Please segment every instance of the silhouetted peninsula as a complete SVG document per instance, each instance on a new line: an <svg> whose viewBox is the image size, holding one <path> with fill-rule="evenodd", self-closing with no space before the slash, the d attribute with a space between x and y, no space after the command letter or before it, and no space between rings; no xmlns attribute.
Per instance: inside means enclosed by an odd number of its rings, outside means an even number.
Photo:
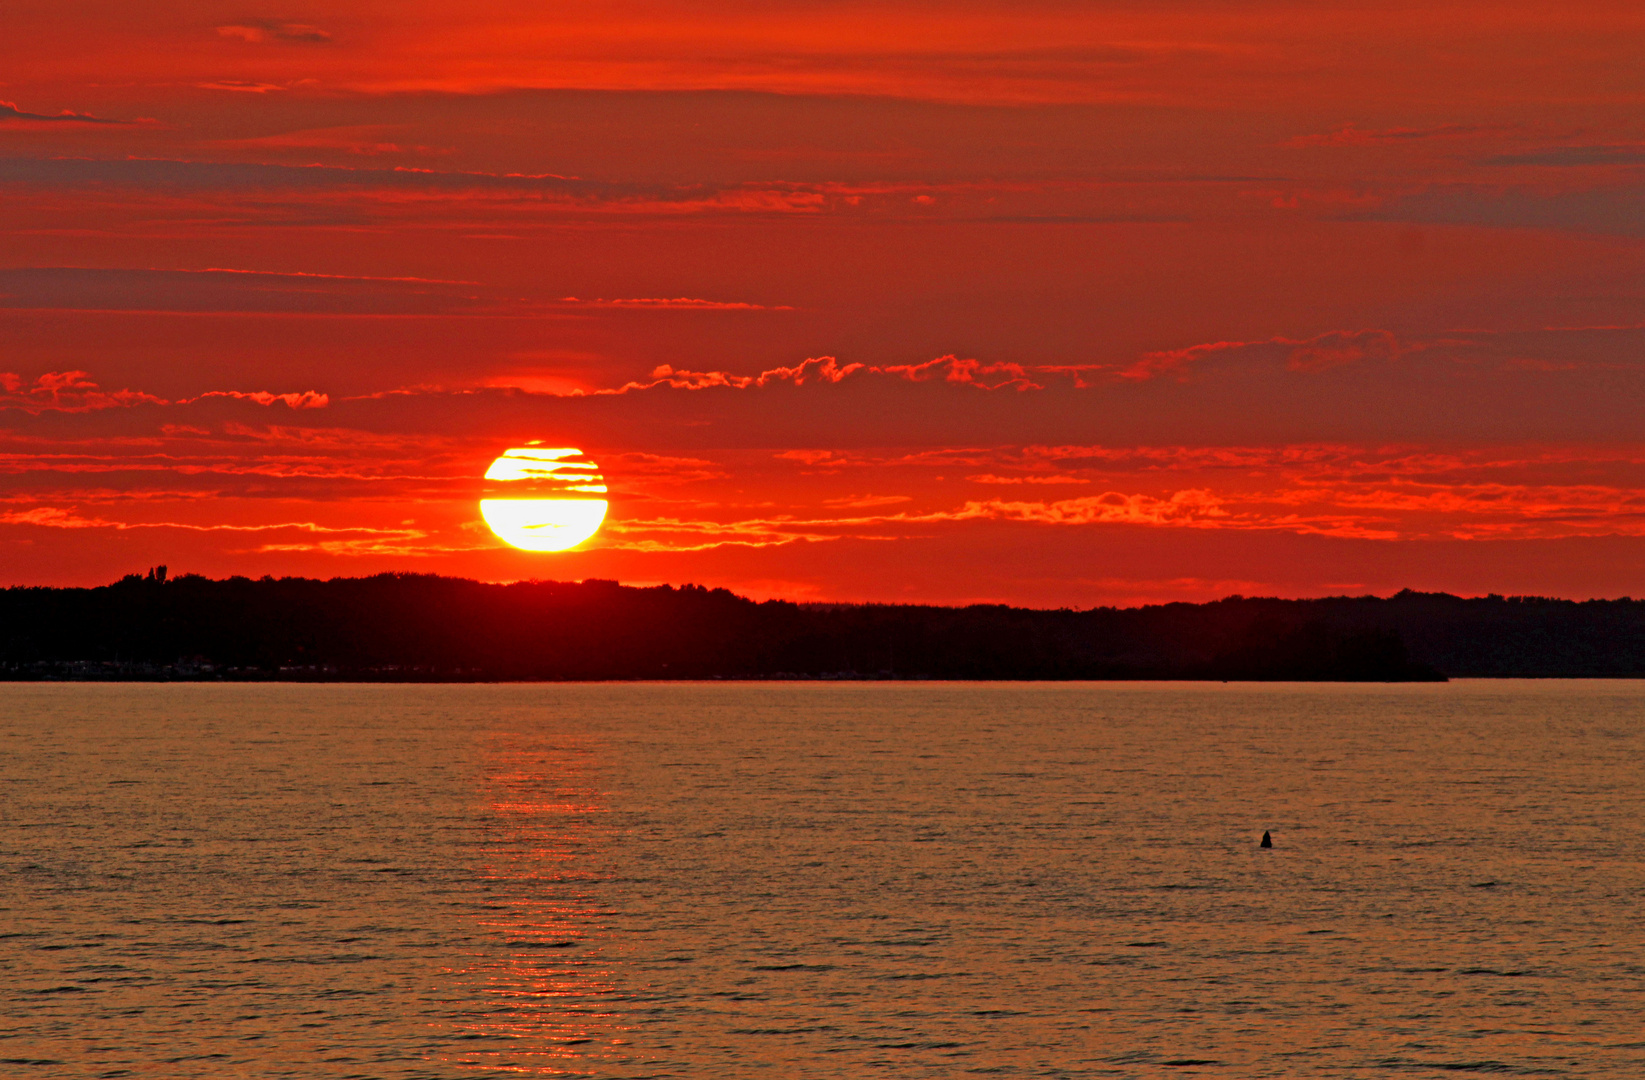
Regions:
<svg viewBox="0 0 1645 1080"><path fill-rule="evenodd" d="M1210 603L1074 610L752 601L725 590L691 586L624 587L612 581L495 583L404 573L328 580L176 577L160 569L97 589L13 587L0 592L0 679L159 679L432 681L717 678L1148 679L1406 681L1462 676L1645 676L1645 601L1573 601L1526 597L1470 599L1405 591L1395 596L1288 600L1233 597Z"/></svg>

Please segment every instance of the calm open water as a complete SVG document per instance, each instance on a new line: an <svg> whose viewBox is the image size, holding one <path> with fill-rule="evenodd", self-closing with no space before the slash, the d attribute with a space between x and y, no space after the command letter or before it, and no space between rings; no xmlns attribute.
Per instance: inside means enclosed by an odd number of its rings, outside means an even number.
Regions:
<svg viewBox="0 0 1645 1080"><path fill-rule="evenodd" d="M25 1077L1197 1077L1645 1076L1645 683L1473 682L1418 686L1103 684L771 684L442 686L0 685L0 1073Z"/></svg>

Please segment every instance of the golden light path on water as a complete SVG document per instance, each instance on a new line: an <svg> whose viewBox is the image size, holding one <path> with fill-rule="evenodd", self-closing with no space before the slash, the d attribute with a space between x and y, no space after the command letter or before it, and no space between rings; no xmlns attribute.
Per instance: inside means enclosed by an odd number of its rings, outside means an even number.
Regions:
<svg viewBox="0 0 1645 1080"><path fill-rule="evenodd" d="M534 443L508 450L491 464L485 475L489 493L506 493L505 497L483 498L480 503L481 515L498 538L515 547L533 551L564 551L583 543L598 531L608 510L608 500L590 495L605 495L608 490L596 464L578 449L545 447Z"/></svg>

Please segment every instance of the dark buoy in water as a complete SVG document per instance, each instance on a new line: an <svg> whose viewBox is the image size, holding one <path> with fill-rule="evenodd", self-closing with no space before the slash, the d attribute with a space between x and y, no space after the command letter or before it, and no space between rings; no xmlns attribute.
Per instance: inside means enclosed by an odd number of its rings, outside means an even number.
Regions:
<svg viewBox="0 0 1645 1080"><path fill-rule="evenodd" d="M1272 848L1273 846L1269 831L1265 831L1262 836L1259 847L1264 848Z"/></svg>

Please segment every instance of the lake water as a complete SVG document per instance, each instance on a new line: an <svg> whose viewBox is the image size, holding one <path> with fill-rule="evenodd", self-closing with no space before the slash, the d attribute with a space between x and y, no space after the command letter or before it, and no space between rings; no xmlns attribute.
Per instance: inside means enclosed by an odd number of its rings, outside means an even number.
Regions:
<svg viewBox="0 0 1645 1080"><path fill-rule="evenodd" d="M1101 684L778 684L441 686L0 684L0 1073L25 1077L1026 1077L1645 1076L1645 683L1476 681L1424 686Z"/></svg>

